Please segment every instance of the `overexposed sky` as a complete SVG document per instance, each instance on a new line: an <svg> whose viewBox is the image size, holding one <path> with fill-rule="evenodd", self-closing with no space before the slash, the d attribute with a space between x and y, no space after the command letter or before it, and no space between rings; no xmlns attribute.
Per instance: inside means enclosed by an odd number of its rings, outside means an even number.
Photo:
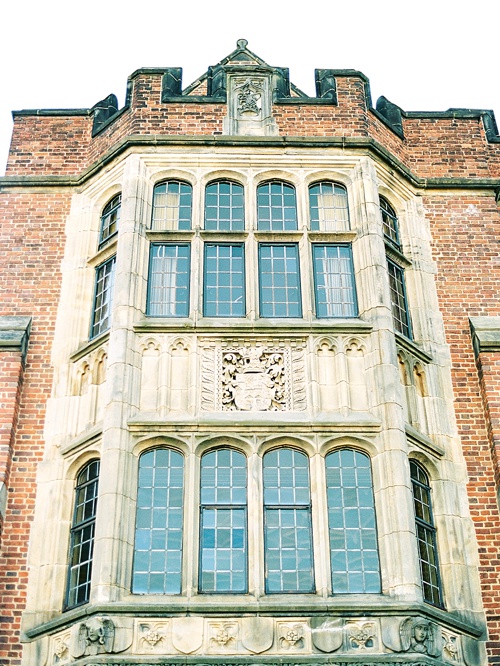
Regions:
<svg viewBox="0 0 500 666"><path fill-rule="evenodd" d="M314 96L314 68L351 68L360 70L370 78L373 102L382 94L407 111L444 110L453 107L494 109L500 125L499 36L500 0L483 0L474 4L449 0L422 0L415 2L388 0L307 0L229 0L161 0L122 1L91 0L81 3L58 0L7 0L0 11L0 175L4 173L12 128L12 109L88 108L112 92L123 106L127 77L140 67L183 67L183 88L235 49L237 38L248 39L248 47L271 65L290 68L290 80L305 92Z"/></svg>

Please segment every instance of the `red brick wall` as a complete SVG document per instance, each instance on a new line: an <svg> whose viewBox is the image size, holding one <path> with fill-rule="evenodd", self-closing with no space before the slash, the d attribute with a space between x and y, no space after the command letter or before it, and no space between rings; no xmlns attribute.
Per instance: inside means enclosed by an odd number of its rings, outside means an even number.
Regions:
<svg viewBox="0 0 500 666"><path fill-rule="evenodd" d="M434 257L438 264L437 286L440 305L452 358L452 376L455 398L455 412L469 477L468 488L470 507L478 541L483 601L488 622L490 641L488 645L490 662L500 665L500 516L496 497L495 468L487 430L482 394L472 346L468 317L500 315L500 302L498 298L498 286L500 282L500 265L497 240L500 215L493 197L463 196L443 196L425 197L424 204L431 223ZM496 364L487 371L495 373L500 369ZM498 410L498 394L491 406Z"/></svg>
<svg viewBox="0 0 500 666"><path fill-rule="evenodd" d="M46 400L50 396L53 374L50 355L59 295L60 269L65 238L64 223L69 207L69 192L0 192L0 246L2 250L2 278L0 282L0 315L28 315L33 317L33 321L20 402L19 419L14 437L7 508L2 540L2 556L0 560L0 663L12 666L20 664L20 617L25 605L27 578L26 558L35 501L37 465L43 454L43 432ZM6 368L15 373L17 360L13 358Z"/></svg>

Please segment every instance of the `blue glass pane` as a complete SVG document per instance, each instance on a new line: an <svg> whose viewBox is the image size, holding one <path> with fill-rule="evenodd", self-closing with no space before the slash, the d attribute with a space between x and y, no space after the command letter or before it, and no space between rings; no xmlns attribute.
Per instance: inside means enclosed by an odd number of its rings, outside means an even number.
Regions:
<svg viewBox="0 0 500 666"><path fill-rule="evenodd" d="M298 247L294 245L262 244L259 249L260 302L260 316L265 317L301 317L300 277Z"/></svg>
<svg viewBox="0 0 500 666"><path fill-rule="evenodd" d="M339 593L380 592L380 577L373 494L369 460L367 456L352 449L342 449L326 456L327 486L332 584L333 591Z"/></svg>
<svg viewBox="0 0 500 666"><path fill-rule="evenodd" d="M316 306L317 317L355 317L357 313L357 308L353 270L350 247L338 245L313 245L313 254Z"/></svg>
<svg viewBox="0 0 500 666"><path fill-rule="evenodd" d="M133 593L179 594L181 590L182 512L183 458L178 452L168 449L157 449L144 453L140 458L138 495L140 503L137 507L134 564Z"/></svg>
<svg viewBox="0 0 500 666"><path fill-rule="evenodd" d="M208 185L206 189L205 212L205 229L209 230L226 231L243 231L245 226L244 219L243 194L243 187L237 183L227 182L217 182Z"/></svg>
<svg viewBox="0 0 500 666"><path fill-rule="evenodd" d="M244 251L243 245L219 245L205 244L204 276L204 316L245 317L245 284Z"/></svg>

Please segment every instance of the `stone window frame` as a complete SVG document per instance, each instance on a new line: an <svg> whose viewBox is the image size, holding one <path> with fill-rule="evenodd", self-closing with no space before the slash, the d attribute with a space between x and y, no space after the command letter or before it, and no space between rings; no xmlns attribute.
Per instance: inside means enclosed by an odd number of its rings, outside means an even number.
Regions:
<svg viewBox="0 0 500 666"><path fill-rule="evenodd" d="M410 473L415 523L415 542L419 567L423 601L439 608L444 608L444 602L442 580L438 547L437 530L435 522L432 495L431 477L425 466L418 460L412 457L409 461L410 467ZM417 510L416 487L422 491L429 518L428 520L419 515L421 512ZM422 550L426 546L432 562L423 557ZM425 571L425 564L430 565L434 574ZM418 473L419 478L413 474L415 469Z"/></svg>
<svg viewBox="0 0 500 666"><path fill-rule="evenodd" d="M109 243L116 238L118 231L118 225L120 217L122 196L120 191L119 193L113 196L104 207L101 214L100 221L98 251L104 248Z"/></svg>
<svg viewBox="0 0 500 666"><path fill-rule="evenodd" d="M255 451L250 451L248 447L231 438L223 442L201 444L198 452L179 449L173 441L157 444L154 448L166 448L179 451L185 456L184 499L183 524L192 528L184 531L183 546L182 592L176 595L148 594L142 596L161 598L182 599L190 588L194 597L213 593L231 598L254 594L258 589L260 598L291 594L306 594L312 597L325 592L332 597L346 593L333 591L330 564L331 552L328 534L328 516L320 509L327 504L326 457L333 452L349 449L365 455L369 461L371 473L372 491L375 498L375 491L372 454L355 443L329 447L321 452L313 451L291 435L278 445L271 440ZM229 448L244 456L247 462L247 517L247 592L205 592L200 585L201 557L201 462L204 454ZM305 456L309 472L310 499L312 503L314 487L317 499L310 505L311 549L313 588L308 592L292 590L266 591L265 558L266 541L265 537L264 474L264 458L270 451L291 449ZM384 573L380 560L380 547L377 535L377 547L380 577ZM374 503L375 530L378 536L377 508ZM352 594L382 594L381 590L366 592L352 592ZM138 458L146 451L155 450L147 447L138 453Z"/></svg>
<svg viewBox="0 0 500 666"><path fill-rule="evenodd" d="M221 172L207 172L203 178L197 181L186 174L162 179L152 185L153 203L155 188L167 182L184 182L192 187L193 213L191 230L163 230L151 229L151 224L146 230L146 237L150 244L162 242L191 244L190 300L187 314L180 318L189 319L202 317L207 320L233 317L242 321L265 321L271 319L260 314L260 297L259 262L260 246L268 244L283 245L296 245L298 252L298 262L300 277L300 315L284 317L298 321L325 320L324 316L317 316L317 295L313 275L313 245L342 245L350 248L351 258L350 263L356 314L351 314L326 318L331 319L358 318L355 260L352 255L352 242L357 235L349 229L334 231L312 230L310 218L310 188L320 184L326 184L340 188L346 193L346 207L349 212L349 197L347 185L339 181L337 173L331 179L325 176L299 181L291 174L280 173L278 177L273 173L271 178L265 174L248 179L243 173ZM205 244L219 245L226 244L241 244L244 248L245 276L243 297L246 305L243 315L205 315L204 272ZM207 190L212 184L230 182L243 188L245 225L243 230L231 231L205 230L205 199ZM260 187L272 184L284 184L295 193L297 228L284 231L264 231L258 228L258 213L257 192ZM152 314L147 305L145 311L147 317L162 316ZM149 283L145 302L149 302Z"/></svg>
<svg viewBox="0 0 500 666"><path fill-rule="evenodd" d="M83 465L76 476L73 498L73 514L71 522L70 537L68 556L68 564L64 610L68 610L89 602L91 588L93 560L99 485L100 460L94 457ZM84 560L81 547L83 543L87 543L88 555ZM83 597L79 597L79 592L83 587ZM93 467L95 472L94 476L85 477L91 474ZM88 506L90 510L86 516ZM80 517L80 510L84 512ZM74 580L76 574L77 580Z"/></svg>
<svg viewBox="0 0 500 666"><path fill-rule="evenodd" d="M111 325L115 274L116 270L116 255L113 255L98 265L95 269L94 294L93 299L91 323L89 338L91 340L108 331Z"/></svg>
<svg viewBox="0 0 500 666"><path fill-rule="evenodd" d="M382 221L382 229L385 246L392 316L395 331L410 340L413 340L413 331L406 287L405 268L410 264L403 254L400 237L399 220L395 209L386 196L379 194L379 208Z"/></svg>

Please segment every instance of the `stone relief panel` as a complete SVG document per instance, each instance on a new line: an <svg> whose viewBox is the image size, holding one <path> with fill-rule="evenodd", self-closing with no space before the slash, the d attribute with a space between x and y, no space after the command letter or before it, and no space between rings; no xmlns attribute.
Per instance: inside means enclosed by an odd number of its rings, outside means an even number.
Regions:
<svg viewBox="0 0 500 666"><path fill-rule="evenodd" d="M316 372L319 396L319 406L321 411L331 412L335 411L345 413L351 410L358 411L365 411L369 410L365 362L366 350L366 342L357 338L341 336L335 338L325 337L317 341L315 345L316 355Z"/></svg>
<svg viewBox="0 0 500 666"><path fill-rule="evenodd" d="M68 432L72 435L76 435L100 421L103 417L105 384L107 367L107 350L101 347L93 351L84 358L75 363L70 369L70 389L69 408L67 412L68 426Z"/></svg>
<svg viewBox="0 0 500 666"><path fill-rule="evenodd" d="M202 341L202 360L201 377L202 381L201 408L205 411L301 411L307 408L304 341L271 340L255 341L246 339L222 343L211 341Z"/></svg>
<svg viewBox="0 0 500 666"><path fill-rule="evenodd" d="M228 73L227 82L228 104L227 103L228 115L223 121L223 134L244 135L274 135L278 133L276 122L272 116L272 86L270 73L248 71L244 73Z"/></svg>
<svg viewBox="0 0 500 666"><path fill-rule="evenodd" d="M430 404L428 399L429 395L427 381L427 369L423 363L406 350L398 350L398 360L401 386L402 384L403 405L407 422L411 424L414 428L425 434L429 434L429 416L428 411Z"/></svg>
<svg viewBox="0 0 500 666"><path fill-rule="evenodd" d="M343 654L352 657L365 655L363 663L374 654L398 653L397 659L417 664L419 657L440 658L438 663L463 664L479 666L479 662L470 659L464 660L462 645L462 636L447 629L442 629L435 623L421 616L399 617L392 616L359 618L347 617L333 617L325 615L308 618L274 618L270 617L216 618L189 617L159 618L132 618L100 616L92 616L77 624L70 630L63 631L51 637L47 663L64 666L74 659L125 652L140 655L160 656L165 655L247 655L251 654L310 655L315 652Z"/></svg>

